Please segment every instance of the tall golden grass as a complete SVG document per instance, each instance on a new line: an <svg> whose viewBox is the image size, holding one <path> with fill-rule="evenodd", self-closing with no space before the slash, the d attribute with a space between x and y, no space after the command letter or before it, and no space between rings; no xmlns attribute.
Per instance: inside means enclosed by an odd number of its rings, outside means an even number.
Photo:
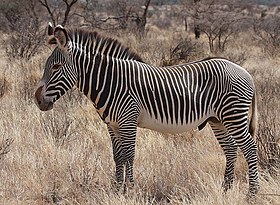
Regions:
<svg viewBox="0 0 280 205"><path fill-rule="evenodd" d="M33 101L33 95L36 83L42 74L42 69L48 53L44 53L34 57L28 62L21 60L10 61L1 55L0 74L0 89L4 91L0 99L0 147L0 204L7 205L20 204L94 204L123 205L168 204L181 205L185 204L200 205L236 205L247 204L245 198L248 188L247 165L241 153L239 153L236 168L235 180L232 189L225 193L221 187L225 165L225 158L211 130L208 126L201 132L194 130L190 132L178 135L163 134L139 128L137 138L135 164L135 186L125 194L115 192L114 185L114 166L111 143L106 128L99 118L89 100L81 96L77 90L73 90L57 102L53 110L48 112L40 112ZM259 121L261 130L268 127L273 136L280 136L280 120L279 59L271 59L262 54L256 44L249 47L245 39L240 39L232 45L232 52L245 51L249 54L243 66L253 75L258 91ZM139 41L134 38L123 35L121 41L138 51L149 63L160 65L162 55L167 52L173 41L172 32L161 32L151 31L146 39ZM275 205L280 204L280 178L278 166L272 175L268 169L260 169L260 190L255 204L268 205ZM202 55L207 56L207 47ZM258 135L259 140L266 136ZM272 143L276 142L273 137Z"/></svg>

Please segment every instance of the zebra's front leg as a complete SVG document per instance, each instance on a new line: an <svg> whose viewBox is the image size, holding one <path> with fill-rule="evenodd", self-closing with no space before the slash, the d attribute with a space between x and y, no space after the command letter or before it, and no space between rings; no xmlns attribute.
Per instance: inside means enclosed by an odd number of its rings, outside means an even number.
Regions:
<svg viewBox="0 0 280 205"><path fill-rule="evenodd" d="M129 188L134 186L133 167L134 160L135 154L135 144L137 128L136 123L133 123L129 122L131 123L126 123L121 125L119 130L122 139L123 157L125 165L125 185L128 189Z"/></svg>
<svg viewBox="0 0 280 205"><path fill-rule="evenodd" d="M124 182L124 174L125 162L123 158L123 154L122 143L121 137L118 131L119 130L114 129L108 125L108 130L111 138L113 151L113 155L115 163L115 174L116 180L117 190L120 190Z"/></svg>
<svg viewBox="0 0 280 205"><path fill-rule="evenodd" d="M127 124L120 126L118 129L108 126L109 134L110 134L112 143L114 160L116 165L116 173L117 189L119 190L123 185L125 190L126 188L134 185L133 170L133 165L135 153L135 143L136 133L137 129L136 124Z"/></svg>

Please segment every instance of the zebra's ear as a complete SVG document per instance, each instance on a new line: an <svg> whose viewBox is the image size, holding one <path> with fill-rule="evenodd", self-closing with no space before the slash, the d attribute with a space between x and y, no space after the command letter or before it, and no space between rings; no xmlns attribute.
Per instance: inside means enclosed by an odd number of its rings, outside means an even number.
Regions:
<svg viewBox="0 0 280 205"><path fill-rule="evenodd" d="M67 32L64 27L63 27L60 25L58 25L54 30L54 36L57 41L57 44L61 47L65 47L67 43Z"/></svg>
<svg viewBox="0 0 280 205"><path fill-rule="evenodd" d="M51 45L56 45L57 43L57 41L54 36L54 29L53 25L49 22L47 29L47 34L48 36L47 43Z"/></svg>
<svg viewBox="0 0 280 205"><path fill-rule="evenodd" d="M53 26L51 22L49 22L47 30L48 32L48 36L52 36L54 34L54 30Z"/></svg>
<svg viewBox="0 0 280 205"><path fill-rule="evenodd" d="M62 48L66 46L67 40L67 32L64 27L60 26L62 25L57 25L54 29L51 24L52 23L49 23L48 30L48 44L54 45L53 44L57 45Z"/></svg>

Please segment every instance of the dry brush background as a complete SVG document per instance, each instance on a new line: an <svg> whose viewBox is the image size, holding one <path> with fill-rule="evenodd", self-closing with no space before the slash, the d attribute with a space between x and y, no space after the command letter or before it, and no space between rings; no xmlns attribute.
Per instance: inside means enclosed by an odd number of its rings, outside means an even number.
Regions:
<svg viewBox="0 0 280 205"><path fill-rule="evenodd" d="M115 193L113 186L114 182L114 165L110 140L106 128L89 101L74 89L57 102L53 110L48 112L40 112L32 100L36 84L41 76L45 60L52 50L44 45L34 55L17 57L11 55L11 50L7 49L7 43L16 32L11 29L8 33L1 30L0 82L0 204L113 204L139 205L150 204L237 205L246 204L245 196L248 188L247 165L241 153L238 157L233 188L225 194L221 187L225 165L225 157L212 132L208 126L200 132L196 130L178 135L163 134L143 129L138 129L135 164L135 187L126 194ZM279 161L280 152L276 142L280 136L280 59L278 43L280 44L280 32L275 34L276 42L271 42L264 32L266 28L260 26L238 32L227 44L227 49L213 52L209 51L209 38L203 32L197 40L191 31L184 31L184 25L178 26L177 20L170 20L168 15L179 7L151 5L150 13L157 11L157 16L148 15L145 33L140 36L130 33L129 29L99 30L104 34L113 36L139 53L146 61L155 65L167 65L217 55L229 58L242 64L252 75L255 81L258 95L259 127L257 138L260 166L260 189L256 204L280 204L280 184ZM266 6L266 12L275 14L274 20L279 9ZM166 25L156 24L156 17L161 19ZM256 32L261 28L263 29L261 33Z"/></svg>

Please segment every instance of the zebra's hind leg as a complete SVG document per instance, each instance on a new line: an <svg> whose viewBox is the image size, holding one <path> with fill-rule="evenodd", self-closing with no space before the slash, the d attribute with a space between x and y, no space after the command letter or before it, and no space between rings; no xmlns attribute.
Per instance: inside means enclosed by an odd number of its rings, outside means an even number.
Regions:
<svg viewBox="0 0 280 205"><path fill-rule="evenodd" d="M225 127L232 136L234 140L243 153L244 156L247 162L249 171L249 189L247 197L248 200L254 200L259 187L258 170L257 148L256 144L253 139L249 132L248 126L247 123L247 119L244 120L244 116L239 118L238 120L236 116L234 121L230 120L224 122Z"/></svg>
<svg viewBox="0 0 280 205"><path fill-rule="evenodd" d="M233 136L230 136L222 123L217 121L213 122L209 121L209 123L217 139L225 154L226 158L226 166L224 176L223 187L225 191L226 191L231 188L233 183L234 175L235 164L237 156L237 146L235 142L232 137Z"/></svg>

